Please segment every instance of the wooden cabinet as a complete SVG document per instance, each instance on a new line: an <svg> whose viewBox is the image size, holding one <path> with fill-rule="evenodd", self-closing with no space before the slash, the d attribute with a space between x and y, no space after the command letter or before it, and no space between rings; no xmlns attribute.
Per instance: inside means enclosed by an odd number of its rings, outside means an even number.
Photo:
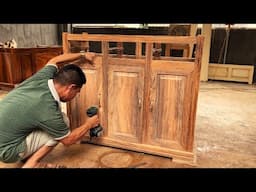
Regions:
<svg viewBox="0 0 256 192"><path fill-rule="evenodd" d="M151 36L113 35L69 34L63 33L63 48L64 52L71 52L70 45L72 41L85 41L89 42L94 41L101 42L102 53L96 53L96 58L93 65L86 63L80 64L87 77L87 83L82 89L80 94L73 101L68 104L68 112L71 119L72 128L76 128L87 119L85 111L90 105L97 105L100 110L101 123L104 128L104 133L102 137L94 138L91 142L97 144L121 148L168 157L172 158L175 161L185 162L191 164L195 163L194 139L196 111L198 92L203 40L203 36L191 37ZM195 44L196 50L195 58L181 57L177 58L165 56L154 57L153 52L153 47L154 43L160 43ZM131 42L137 45L133 55L124 55L117 51L116 53L110 52L113 48L109 49L109 42ZM145 52L142 54L142 48L145 44ZM88 134L83 141L89 141Z"/></svg>
<svg viewBox="0 0 256 192"><path fill-rule="evenodd" d="M247 82L248 84L252 84L253 82L254 65L249 65L229 64L224 64L210 63L208 67L208 78L210 79L219 80L232 81L243 82Z"/></svg>
<svg viewBox="0 0 256 192"><path fill-rule="evenodd" d="M5 88L9 89L13 88L16 84L20 83L32 75L43 67L51 58L56 56L62 53L62 47L47 47L45 48L4 48L0 49L0 88Z"/></svg>

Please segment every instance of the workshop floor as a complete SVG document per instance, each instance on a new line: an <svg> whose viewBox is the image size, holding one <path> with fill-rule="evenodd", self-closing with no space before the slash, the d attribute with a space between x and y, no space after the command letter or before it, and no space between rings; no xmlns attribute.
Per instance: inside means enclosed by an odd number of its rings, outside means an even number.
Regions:
<svg viewBox="0 0 256 192"><path fill-rule="evenodd" d="M256 85L250 85L242 83L237 83L217 81L209 81L207 82L201 82L198 103L196 125L195 135L196 147L197 163L196 167L201 168L256 168ZM59 163L71 168L191 168L196 166L174 163L168 158L139 153L118 149L88 144L77 144L67 147L60 144L47 156L43 160L44 162ZM0 162L0 168L13 168L22 166L19 163L7 164ZM0 90L0 99L5 96L7 92Z"/></svg>

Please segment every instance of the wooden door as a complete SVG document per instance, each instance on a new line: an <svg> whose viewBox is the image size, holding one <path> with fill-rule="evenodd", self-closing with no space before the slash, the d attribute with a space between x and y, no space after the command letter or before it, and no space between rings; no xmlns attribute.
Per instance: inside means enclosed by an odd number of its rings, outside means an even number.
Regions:
<svg viewBox="0 0 256 192"><path fill-rule="evenodd" d="M160 148L170 149L174 151L184 152L185 151L191 152L193 147L193 130L194 128L192 122L194 113L192 113L192 105L196 105L196 101L193 101L194 83L196 76L194 62L176 62L169 61L153 60L151 64L150 100L150 103L148 117L148 131L146 134L145 144L156 146L155 151L160 151Z"/></svg>
<svg viewBox="0 0 256 192"><path fill-rule="evenodd" d="M106 136L111 140L119 142L118 146L123 147L127 142L134 143L141 143L142 135L142 117L143 113L144 81L144 64L139 62L136 63L135 59L121 59L113 58L109 59L108 72L108 96L107 100L108 106L108 113L107 117L108 123ZM117 64L110 64L115 63Z"/></svg>
<svg viewBox="0 0 256 192"><path fill-rule="evenodd" d="M86 111L90 106L97 106L98 108L102 107L103 103L102 80L102 57L96 57L95 59L95 63L92 65L87 63L80 66L85 74L86 76L86 83L82 88L79 94L70 102L69 103L68 109L68 113L71 123L71 127L72 129L76 128L85 122L87 118ZM103 118L103 115L100 117ZM102 119L101 122L103 121Z"/></svg>
<svg viewBox="0 0 256 192"><path fill-rule="evenodd" d="M31 55L32 55L28 49L15 49L9 51L11 52L1 53L3 59L3 63L5 71L5 78L6 76L5 82L13 85L16 84L20 83L29 77L32 76L32 59Z"/></svg>

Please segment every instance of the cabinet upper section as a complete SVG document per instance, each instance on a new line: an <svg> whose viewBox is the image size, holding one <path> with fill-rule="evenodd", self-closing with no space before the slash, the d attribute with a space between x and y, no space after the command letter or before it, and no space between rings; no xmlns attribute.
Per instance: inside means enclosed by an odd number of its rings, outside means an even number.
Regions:
<svg viewBox="0 0 256 192"><path fill-rule="evenodd" d="M200 35L196 36L164 36L134 35L118 35L90 34L86 33L78 34L63 33L63 49L64 53L73 52L88 51L93 52L110 57L118 57L137 58L155 60L160 60L189 61L194 62L200 65L204 37Z"/></svg>

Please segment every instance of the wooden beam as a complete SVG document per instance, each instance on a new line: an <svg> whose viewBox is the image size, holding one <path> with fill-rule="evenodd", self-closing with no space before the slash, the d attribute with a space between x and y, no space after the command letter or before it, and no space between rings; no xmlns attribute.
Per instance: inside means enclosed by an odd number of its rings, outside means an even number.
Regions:
<svg viewBox="0 0 256 192"><path fill-rule="evenodd" d="M208 81L208 72L209 60L210 54L211 40L211 36L212 24L203 24L202 31L202 35L205 37L204 42L202 57L202 63L201 67L200 80L203 81Z"/></svg>
<svg viewBox="0 0 256 192"><path fill-rule="evenodd" d="M191 24L190 31L190 36L196 36L197 28L198 24ZM192 58L193 52L194 44L190 44L189 47L189 56L187 57Z"/></svg>

